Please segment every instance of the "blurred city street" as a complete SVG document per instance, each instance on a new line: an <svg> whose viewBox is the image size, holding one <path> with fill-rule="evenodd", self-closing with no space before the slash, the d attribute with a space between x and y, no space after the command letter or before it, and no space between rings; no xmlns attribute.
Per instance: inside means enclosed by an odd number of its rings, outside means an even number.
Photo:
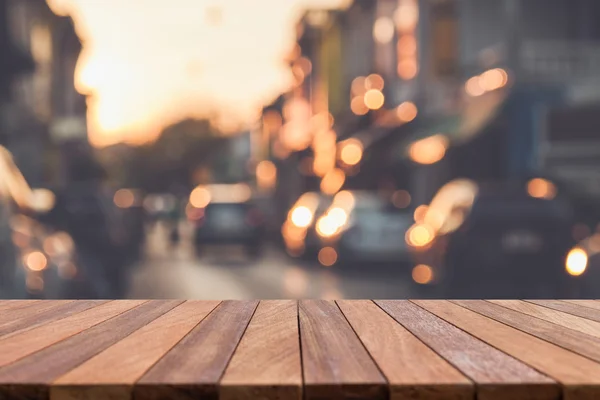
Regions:
<svg viewBox="0 0 600 400"><path fill-rule="evenodd" d="M347 271L334 267L328 268L315 264L304 263L295 260L273 247L268 247L260 259L250 262L245 259L243 253L234 248L216 248L204 257L197 258L191 240L190 230L187 224L181 223L182 238L180 243L172 246L168 239L168 230L165 224L159 223L150 230L143 257L134 272L131 289L128 298L142 299L165 298L208 299L242 299L319 298L328 299L351 298L405 298L414 296L405 271L399 270L395 272L387 270L385 276L367 271Z"/></svg>
<svg viewBox="0 0 600 400"><path fill-rule="evenodd" d="M142 7L140 2L69 0L0 0L0 297L53 299L160 298L212 299L345 298L600 298L600 81L600 0L300 0L220 1L175 0Z"/></svg>

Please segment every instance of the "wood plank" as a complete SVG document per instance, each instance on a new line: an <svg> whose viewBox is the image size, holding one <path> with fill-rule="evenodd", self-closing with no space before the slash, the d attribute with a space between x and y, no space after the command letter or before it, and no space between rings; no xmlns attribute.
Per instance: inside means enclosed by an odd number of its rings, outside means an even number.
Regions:
<svg viewBox="0 0 600 400"><path fill-rule="evenodd" d="M477 386L477 400L506 399L557 399L559 391L558 385L552 380L519 361L457 328L449 323L420 307L408 301L376 301L380 306L397 321L449 362L474 381Z"/></svg>
<svg viewBox="0 0 600 400"><path fill-rule="evenodd" d="M433 400L442 399L446 400L473 399L475 391L471 381L392 318L374 303L368 300L349 301L340 299L337 303L358 336L389 382L391 400L415 399L426 400Z"/></svg>
<svg viewBox="0 0 600 400"><path fill-rule="evenodd" d="M56 307L72 302L74 300L50 300L48 301L39 301L26 304L16 307L12 307L0 313L0 328L10 327L17 322L20 318L32 316L38 316Z"/></svg>
<svg viewBox="0 0 600 400"><path fill-rule="evenodd" d="M236 400L257 399L270 400L281 399L300 400L302 396L302 374L300 354L300 342L298 326L298 305L296 301L290 300L261 301L228 366L220 382L219 395L219 400Z"/></svg>
<svg viewBox="0 0 600 400"><path fill-rule="evenodd" d="M593 336L600 338L600 323L575 316L570 314L529 302L518 300L490 300L490 302L527 315L547 321L566 328L575 330Z"/></svg>
<svg viewBox="0 0 600 400"><path fill-rule="evenodd" d="M52 322L7 338L0 339L0 367L11 363L67 338L128 310L143 303L145 301L134 300L136 301L113 301L88 310L83 313L76 314L66 318Z"/></svg>
<svg viewBox="0 0 600 400"><path fill-rule="evenodd" d="M38 302L42 301L40 300L0 300L0 312L7 310L20 308Z"/></svg>
<svg viewBox="0 0 600 400"><path fill-rule="evenodd" d="M199 398L216 399L218 395L217 385L257 306L258 301L224 301L180 342L148 371L138 382L134 388L134 397L146 399L190 399Z"/></svg>
<svg viewBox="0 0 600 400"><path fill-rule="evenodd" d="M596 310L600 310L600 301L596 300L564 300L562 301L571 304L575 304L589 308L595 309Z"/></svg>
<svg viewBox="0 0 600 400"><path fill-rule="evenodd" d="M40 314L26 314L16 320L11 324L0 327L0 338L5 338L37 327L50 322L68 317L108 302L107 300L81 300L64 303L60 303L56 306Z"/></svg>
<svg viewBox="0 0 600 400"><path fill-rule="evenodd" d="M299 319L305 390L305 399L348 399L352 398L371 399L387 399L387 387L385 379L348 323L341 311L333 301L319 300L302 300L299 304Z"/></svg>
<svg viewBox="0 0 600 400"><path fill-rule="evenodd" d="M482 300L458 300L453 302L467 308L513 327L587 357L595 361L600 361L600 339L541 319L533 318L519 312Z"/></svg>
<svg viewBox="0 0 600 400"><path fill-rule="evenodd" d="M500 350L520 360L555 379L563 385L564 399L592 400L600 398L600 364L548 342L528 334L453 303L445 301L414 300L415 303L472 335Z"/></svg>
<svg viewBox="0 0 600 400"><path fill-rule="evenodd" d="M130 399L132 386L145 372L207 316L219 303L218 301L204 301L190 300L174 308L115 344L85 362L56 380L50 390L50 400L71 400L99 398L122 399Z"/></svg>
<svg viewBox="0 0 600 400"><path fill-rule="evenodd" d="M48 385L62 375L100 352L183 302L178 300L161 301L147 301L104 322L99 324L6 366L0 368L0 398L5 397L13 399L45 399L49 397ZM100 307L95 307L91 312Z"/></svg>
<svg viewBox="0 0 600 400"><path fill-rule="evenodd" d="M536 304L541 306L566 313L570 314L596 322L600 322L600 303L597 303L599 308L595 309L592 307L573 304L558 300L526 300L530 303Z"/></svg>

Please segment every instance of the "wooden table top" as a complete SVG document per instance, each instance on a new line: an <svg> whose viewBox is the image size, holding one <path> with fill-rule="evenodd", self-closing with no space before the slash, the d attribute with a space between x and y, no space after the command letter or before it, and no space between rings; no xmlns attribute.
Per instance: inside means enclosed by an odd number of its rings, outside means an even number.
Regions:
<svg viewBox="0 0 600 400"><path fill-rule="evenodd" d="M495 301L479 300L452 301L438 300L365 300L197 301L165 300L67 301L0 301L0 399L254 399L475 399L600 399L600 300Z"/></svg>

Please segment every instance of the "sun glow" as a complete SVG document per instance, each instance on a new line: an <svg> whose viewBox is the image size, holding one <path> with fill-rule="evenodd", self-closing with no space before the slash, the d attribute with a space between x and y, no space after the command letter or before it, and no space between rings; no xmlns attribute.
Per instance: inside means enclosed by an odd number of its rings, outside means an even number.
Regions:
<svg viewBox="0 0 600 400"><path fill-rule="evenodd" d="M77 90L88 96L88 128L91 144L103 146L122 141L143 142L154 139L163 127L185 117L203 117L227 113L232 129L254 122L260 107L292 84L293 77L283 60L294 44L294 23L307 7L337 7L345 4L346 0L261 0L260 4L239 0L224 2L213 0L173 0L165 7L163 0L124 1L47 0L53 11L61 15L71 15L83 44L74 79Z"/></svg>

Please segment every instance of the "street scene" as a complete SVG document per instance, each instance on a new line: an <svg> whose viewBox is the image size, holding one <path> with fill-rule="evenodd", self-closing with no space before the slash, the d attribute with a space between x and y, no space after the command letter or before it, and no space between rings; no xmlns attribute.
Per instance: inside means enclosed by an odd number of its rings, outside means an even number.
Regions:
<svg viewBox="0 0 600 400"><path fill-rule="evenodd" d="M596 0L244 0L148 0L144 3L113 0L0 0L0 299L225 299L584 298L600 299L600 25L600 3Z"/></svg>

